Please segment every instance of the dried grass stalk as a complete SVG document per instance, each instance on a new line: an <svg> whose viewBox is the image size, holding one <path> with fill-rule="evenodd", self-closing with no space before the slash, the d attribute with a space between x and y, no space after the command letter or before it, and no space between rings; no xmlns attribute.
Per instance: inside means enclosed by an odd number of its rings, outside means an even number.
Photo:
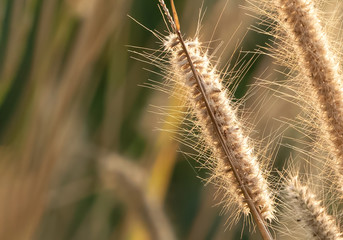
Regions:
<svg viewBox="0 0 343 240"><path fill-rule="evenodd" d="M160 0L161 5L172 27L173 31L167 38L164 44L166 49L171 55L170 61L171 65L171 73L178 86L185 89L187 99L191 106L191 110L197 119L197 123L201 129L203 137L213 154L216 161L211 163L210 169L215 169L215 177L221 180L219 183L239 205L242 212L247 215L251 213L257 224L264 239L272 239L271 235L268 230L266 221L271 221L274 217L274 203L266 179L265 173L262 169L254 153L252 142L244 133L239 119L236 114L235 108L232 105L216 68L211 64L206 52L202 49L201 44L198 39L188 40L184 41L180 32L180 27L173 3L172 3L174 18L172 18L163 1Z"/></svg>
<svg viewBox="0 0 343 240"><path fill-rule="evenodd" d="M329 152L333 155L335 160L333 168L340 180L342 180L343 166L343 99L342 76L339 68L338 59L332 51L327 37L322 27L316 10L312 1L308 0L279 0L278 5L279 19L284 22L289 36L293 42L294 46L299 62L299 68L303 73L309 86L312 85L313 96L316 96L319 113L318 117L321 121L326 133L326 138L330 144L328 148Z"/></svg>

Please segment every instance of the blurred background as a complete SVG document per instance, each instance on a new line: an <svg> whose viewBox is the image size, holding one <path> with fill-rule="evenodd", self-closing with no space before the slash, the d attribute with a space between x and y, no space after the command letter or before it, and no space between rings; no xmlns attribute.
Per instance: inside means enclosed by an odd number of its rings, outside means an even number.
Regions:
<svg viewBox="0 0 343 240"><path fill-rule="evenodd" d="M181 123L173 119L182 118L176 110L160 115L154 106L177 106L178 100L160 91L141 86L150 79L160 84L163 80L160 70L151 64L133 58L142 58L128 49L142 53L146 50L129 46L158 49L161 45L151 33L128 17L129 15L148 28L166 34L166 28L157 5L157 0L144 1L140 0L0 0L0 227L0 239L7 240L35 239L40 240L82 240L128 239L132 240L159 239L259 239L258 235L240 218L235 225L218 204L221 199L214 186L203 184L208 172L202 169L200 163L183 153L189 151L175 139L174 129ZM247 93L249 84L253 84L254 78L268 73L271 59L263 56L255 58L251 52L268 42L268 37L247 29L257 21L242 8L246 3L242 0L175 0L183 31L186 36L193 36L196 30L201 6L204 14L200 36L203 41L210 41L210 52L220 59L219 68L229 68L237 85L232 83L237 100ZM244 104L253 106L259 95L256 91ZM257 125L267 123L261 114ZM275 111L287 113L281 104Z"/></svg>

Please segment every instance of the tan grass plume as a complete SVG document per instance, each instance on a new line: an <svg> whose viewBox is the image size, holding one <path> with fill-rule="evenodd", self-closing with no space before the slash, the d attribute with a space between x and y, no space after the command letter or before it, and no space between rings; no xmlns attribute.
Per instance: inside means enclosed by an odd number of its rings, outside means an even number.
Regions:
<svg viewBox="0 0 343 240"><path fill-rule="evenodd" d="M288 208L289 213L290 213L288 217L292 218L293 221L296 221L298 227L301 227L302 236L306 236L306 239L310 239L333 240L339 240L343 239L342 234L334 217L328 214L327 211L321 201L319 201L317 197L308 186L301 183L298 175L295 175L286 179L284 183L284 187L283 194L284 201ZM296 229L289 229L294 233Z"/></svg>
<svg viewBox="0 0 343 240"><path fill-rule="evenodd" d="M342 76L339 68L338 59L332 51L329 41L321 25L317 12L312 1L308 0L278 0L280 19L284 21L289 36L294 43L294 48L300 62L299 64L302 68L303 73L306 77L307 84L312 85L313 95L317 96L317 102L320 118L327 134L327 138L331 145L328 149L333 155L336 160L336 164L335 169L338 176L342 176L343 170L343 95Z"/></svg>
<svg viewBox="0 0 343 240"><path fill-rule="evenodd" d="M211 64L206 52L197 38L187 40L183 40L173 1L172 6L174 18L172 18L163 0L159 0L160 4L173 30L171 34L167 37L164 43L165 48L170 54L170 60L172 77L178 86L185 89L188 101L199 125L206 143L211 150L216 160L209 168L216 169L217 180L219 178L221 182L219 183L226 191L230 192L230 198L234 198L243 213L247 215L251 213L264 239L272 239L266 223L274 218L274 206L273 199L266 178L266 174L255 155L251 140L245 135L235 109L228 98L227 94L219 74L215 67Z"/></svg>

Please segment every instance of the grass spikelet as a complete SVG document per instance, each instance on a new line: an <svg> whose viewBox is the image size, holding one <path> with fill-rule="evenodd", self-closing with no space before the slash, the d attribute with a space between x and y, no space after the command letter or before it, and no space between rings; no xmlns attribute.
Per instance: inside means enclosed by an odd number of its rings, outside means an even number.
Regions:
<svg viewBox="0 0 343 240"><path fill-rule="evenodd" d="M219 76L215 67L211 65L206 53L202 52L201 45L197 39L184 41L198 73L202 76L201 80L205 90L208 101L209 107L215 114L213 120L208 112L204 98L199 91L197 84L183 50L178 42L178 38L175 34L171 34L165 43L166 48L171 54L171 65L178 81L187 89L189 101L200 125L207 143L214 153L216 159L223 162L215 163L217 171L224 172L217 175L227 183L229 190L241 207L242 211L247 215L250 211L238 183L235 177L225 152L217 135L215 123L219 126L219 131L224 136L225 145L229 146L229 156L242 179L243 185L248 187L255 205L260 211L263 219L273 220L273 206L267 183L260 168L257 158L254 155L254 150L248 137L244 136L241 125L234 109L227 98L227 94L222 84Z"/></svg>
<svg viewBox="0 0 343 240"><path fill-rule="evenodd" d="M303 66L304 73L307 77L308 84L313 85L313 94L317 96L317 104L320 110L320 117L328 135L327 137L331 143L330 152L334 154L339 163L338 167L340 176L342 174L343 156L343 100L342 77L339 69L338 60L330 49L330 45L321 25L316 10L313 5L312 1L306 0L279 0L279 6L280 19L284 19L288 34L295 43L294 47L299 56L300 66Z"/></svg>
<svg viewBox="0 0 343 240"><path fill-rule="evenodd" d="M159 1L172 27L173 31L166 39L164 43L165 49L170 53L171 77L177 83L178 87L185 89L187 101L190 105L190 109L194 114L200 127L205 142L209 147L215 159L208 168L215 169L216 180L220 180L220 184L226 191L230 192L230 198L234 198L236 203L240 206L240 211L247 215L251 213L264 239L273 239L267 228L266 221L271 221L274 217L274 203L265 177L266 173L262 169L257 158L254 154L254 148L252 142L245 134L243 130L242 125L236 114L236 111L227 96L228 96L216 67L211 64L206 51L202 48L201 44L197 38L193 39L183 40L173 4L173 8L174 18L171 17L163 1Z"/></svg>
<svg viewBox="0 0 343 240"><path fill-rule="evenodd" d="M249 8L260 15L260 26L256 27L257 31L273 37L272 43L264 52L273 57L278 64L285 68L281 70L287 80L270 83L268 87L273 86L281 86L288 91L281 92L276 90L278 95L292 103L301 110L296 119L290 119L286 120L290 126L307 139L307 149L298 150L293 145L293 149L311 157L311 163L319 169L324 181L331 185L331 181L338 181L337 187L342 191L343 168L343 103L342 72L340 68L340 63L342 56L339 51L341 47L339 41L341 33L336 24L342 17L338 11L334 11L329 14L321 11L320 7L328 3L323 1L299 0L282 0L274 1L268 0L256 1L252 0ZM299 137L296 141L293 135L292 139L299 144ZM331 4L339 4L331 0ZM335 178L332 177L334 172Z"/></svg>
<svg viewBox="0 0 343 240"><path fill-rule="evenodd" d="M291 218L292 222L296 222L297 227L301 226L301 235L308 239L335 240L343 239L342 235L334 217L328 214L326 209L321 201L319 201L317 197L308 186L301 183L298 174L287 178L284 183L283 196L284 201L287 207L288 218ZM294 233L295 229L290 230Z"/></svg>

